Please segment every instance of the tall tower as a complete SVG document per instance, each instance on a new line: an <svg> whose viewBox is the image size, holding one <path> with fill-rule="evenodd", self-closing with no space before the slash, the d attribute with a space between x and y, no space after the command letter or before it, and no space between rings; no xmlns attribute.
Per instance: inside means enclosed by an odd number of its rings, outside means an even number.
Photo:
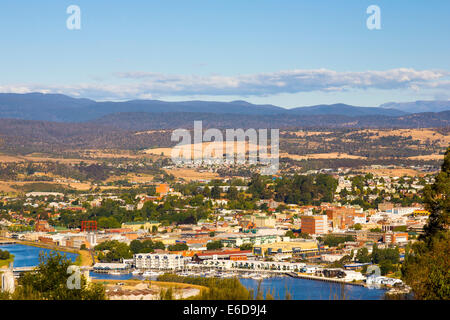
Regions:
<svg viewBox="0 0 450 320"><path fill-rule="evenodd" d="M81 231L87 233L87 240L89 243L91 248L95 246L97 243L97 238L96 234L97 228L97 221L82 221L81 224Z"/></svg>
<svg viewBox="0 0 450 320"><path fill-rule="evenodd" d="M97 236L95 232L93 231L89 232L88 231L87 238L88 243L89 241L90 247L91 248L92 248L97 245Z"/></svg>

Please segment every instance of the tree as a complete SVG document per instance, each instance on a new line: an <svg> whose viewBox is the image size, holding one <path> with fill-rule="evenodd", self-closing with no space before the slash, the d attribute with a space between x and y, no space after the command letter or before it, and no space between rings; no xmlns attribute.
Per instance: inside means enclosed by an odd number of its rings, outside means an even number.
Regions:
<svg viewBox="0 0 450 320"><path fill-rule="evenodd" d="M98 227L103 229L112 228L120 228L121 226L121 224L113 217L100 217L98 221Z"/></svg>
<svg viewBox="0 0 450 320"><path fill-rule="evenodd" d="M450 272L449 274L450 256L449 215L450 209L450 148L448 148L445 154L444 162L442 166L441 171L437 176L433 185L425 187L424 194L424 200L426 207L431 213L428 222L424 228L424 234L420 236L419 241L407 247L405 254L405 260L401 269L403 278L407 284L411 286L416 299L431 300L450 300Z"/></svg>
<svg viewBox="0 0 450 320"><path fill-rule="evenodd" d="M130 242L130 250L135 254L140 253L144 253L140 250L142 250L144 246L143 245L141 241L137 240L134 240Z"/></svg>
<svg viewBox="0 0 450 320"><path fill-rule="evenodd" d="M238 190L235 186L231 186L228 190L227 195L228 199L231 200L236 200L238 198L238 194L239 194Z"/></svg>
<svg viewBox="0 0 450 320"><path fill-rule="evenodd" d="M211 197L214 199L219 199L221 195L221 191L219 187L218 186L214 186L211 191Z"/></svg>
<svg viewBox="0 0 450 320"><path fill-rule="evenodd" d="M221 241L219 240L220 241L215 241L207 243L207 250L215 250L223 248L223 245Z"/></svg>
<svg viewBox="0 0 450 320"><path fill-rule="evenodd" d="M424 188L424 200L427 209L431 213L429 217L428 222L424 227L424 234L418 239L428 241L434 237L448 232L448 227L450 224L450 146L445 153L444 163L442 165L441 172L436 176L434 185L429 186L429 185Z"/></svg>
<svg viewBox="0 0 450 320"><path fill-rule="evenodd" d="M354 239L352 236L338 237L331 235L326 235L324 239L323 240L324 244L330 247L335 247L339 245L348 241L353 241Z"/></svg>
<svg viewBox="0 0 450 320"><path fill-rule="evenodd" d="M106 255L103 254L98 256L99 260L106 262L120 261L122 259L130 259L133 257L133 253L130 248L126 243L122 243L116 240L111 241L106 241L96 246L94 249L98 251L107 251Z"/></svg>
<svg viewBox="0 0 450 320"><path fill-rule="evenodd" d="M357 223L353 225L353 229L356 230L362 230L362 225L358 223Z"/></svg>
<svg viewBox="0 0 450 320"><path fill-rule="evenodd" d="M294 232L292 230L288 230L285 234L284 236L287 237L291 238L295 238Z"/></svg>
<svg viewBox="0 0 450 320"><path fill-rule="evenodd" d="M449 270L450 262L450 248L449 244L450 240L447 233L446 237L434 239L429 245L422 241L415 243L407 249L404 262L401 269L403 280L411 287L416 299L425 300L450 300L450 274Z"/></svg>
<svg viewBox="0 0 450 320"><path fill-rule="evenodd" d="M0 260L6 260L10 259L10 253L7 251L0 250Z"/></svg>
<svg viewBox="0 0 450 320"><path fill-rule="evenodd" d="M171 251L181 251L188 250L189 248L187 244L185 243L176 243L178 244L168 246L168 250Z"/></svg>
<svg viewBox="0 0 450 320"><path fill-rule="evenodd" d="M70 289L67 284L71 275L68 271L69 266L73 265L72 261L59 253L51 252L47 254L40 254L39 261L36 271L22 274L18 281L19 285L18 291L13 294L12 298L20 300L25 299L54 300L106 300L105 290L102 285L92 283L88 285L84 276L81 276L80 285L80 289Z"/></svg>
<svg viewBox="0 0 450 320"><path fill-rule="evenodd" d="M144 253L150 253L154 252L155 249L160 249L164 251L165 247L163 243L159 241L145 240L146 241L132 240L130 244L130 249L133 254Z"/></svg>
<svg viewBox="0 0 450 320"><path fill-rule="evenodd" d="M371 261L371 259L367 247L366 249L365 247L358 250L356 255L355 258L358 262L363 263L367 263Z"/></svg>
<svg viewBox="0 0 450 320"><path fill-rule="evenodd" d="M249 243L244 243L246 244L243 244L239 247L241 251L245 251L252 250L253 248L253 244Z"/></svg>

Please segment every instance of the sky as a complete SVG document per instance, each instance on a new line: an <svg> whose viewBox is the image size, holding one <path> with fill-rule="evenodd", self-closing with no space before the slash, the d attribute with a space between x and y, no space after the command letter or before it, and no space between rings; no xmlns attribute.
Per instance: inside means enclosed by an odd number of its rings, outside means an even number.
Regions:
<svg viewBox="0 0 450 320"><path fill-rule="evenodd" d="M450 1L444 0L307 0L116 0L112 1L98 0L1 0L0 8L0 92L26 93L31 92L58 93L97 100L157 99L171 101L194 100L210 100L223 101L244 100L259 104L272 104L288 108L321 104L344 103L362 106L376 106L388 102L405 102L419 100L450 100ZM373 4L380 8L381 29L369 30L367 8ZM66 21L73 16L66 11L71 4L80 7L80 29L70 30Z"/></svg>

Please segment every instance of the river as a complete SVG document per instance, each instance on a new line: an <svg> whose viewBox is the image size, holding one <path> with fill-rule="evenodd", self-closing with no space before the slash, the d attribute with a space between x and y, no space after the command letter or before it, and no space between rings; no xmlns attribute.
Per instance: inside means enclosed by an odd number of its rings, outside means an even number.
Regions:
<svg viewBox="0 0 450 320"><path fill-rule="evenodd" d="M293 278L286 276L280 276L263 279L260 286L265 298L267 292L273 293L274 299L285 299L287 291L291 296L292 300L380 300L384 298L385 290L379 289L371 289L361 286L345 284L346 285L324 281ZM90 276L95 279L112 280L128 280L134 278L144 279L140 276L134 276L130 274L114 275L91 272ZM240 278L240 281L246 288L251 289L256 293L258 285L258 280Z"/></svg>
<svg viewBox="0 0 450 320"><path fill-rule="evenodd" d="M0 245L0 249L8 251L14 256L14 267L31 267L39 265L39 256L40 252L48 253L56 250L51 250L49 249L30 246L19 244L13 244L11 245ZM65 256L75 262L78 256L78 254L60 251L56 251L64 255L67 255Z"/></svg>

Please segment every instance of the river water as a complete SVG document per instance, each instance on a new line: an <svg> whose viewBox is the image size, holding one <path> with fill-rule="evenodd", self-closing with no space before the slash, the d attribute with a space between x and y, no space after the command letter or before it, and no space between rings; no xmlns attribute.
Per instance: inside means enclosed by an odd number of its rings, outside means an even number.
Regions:
<svg viewBox="0 0 450 320"><path fill-rule="evenodd" d="M39 265L39 256L40 252L48 253L54 250L19 244L13 244L11 245L0 245L0 250L5 250L10 252L14 257L14 267L31 267ZM67 258L71 259L74 263L76 261L78 254L66 252L56 251L63 255L65 254Z"/></svg>

